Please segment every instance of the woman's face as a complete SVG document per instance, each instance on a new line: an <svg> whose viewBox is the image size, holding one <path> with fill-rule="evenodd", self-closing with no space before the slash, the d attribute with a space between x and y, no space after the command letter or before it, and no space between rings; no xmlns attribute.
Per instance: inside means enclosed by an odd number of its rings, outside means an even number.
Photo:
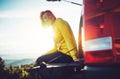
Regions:
<svg viewBox="0 0 120 79"><path fill-rule="evenodd" d="M53 23L53 17L54 17L51 13L47 12L45 13L44 13L42 17L43 17L44 22L48 24L49 25Z"/></svg>

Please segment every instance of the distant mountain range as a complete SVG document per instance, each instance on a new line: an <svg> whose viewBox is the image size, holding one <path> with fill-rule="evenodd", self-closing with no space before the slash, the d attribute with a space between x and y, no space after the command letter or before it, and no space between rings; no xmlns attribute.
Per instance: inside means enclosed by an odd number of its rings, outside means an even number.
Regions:
<svg viewBox="0 0 120 79"><path fill-rule="evenodd" d="M11 65L16 66L25 65L35 63L35 60L39 57L34 57L34 55L30 54L16 53L12 54L14 53L7 54L9 53L4 53L0 52L0 57L5 61L5 65L8 67Z"/></svg>
<svg viewBox="0 0 120 79"><path fill-rule="evenodd" d="M35 62L35 59L29 58L25 58L27 59L8 59L4 60L5 62L5 64L7 67L11 65L16 66L24 65L31 64Z"/></svg>

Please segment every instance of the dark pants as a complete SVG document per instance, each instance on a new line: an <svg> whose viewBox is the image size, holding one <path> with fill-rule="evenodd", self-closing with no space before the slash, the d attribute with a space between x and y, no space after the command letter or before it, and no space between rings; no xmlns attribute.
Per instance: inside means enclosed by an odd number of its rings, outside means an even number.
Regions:
<svg viewBox="0 0 120 79"><path fill-rule="evenodd" d="M36 61L36 65L39 66L42 62L49 63L67 63L74 62L72 58L73 57L67 56L69 55L64 54L61 52L55 52L55 53L44 55L39 57Z"/></svg>
<svg viewBox="0 0 120 79"><path fill-rule="evenodd" d="M74 68L70 67L62 67L48 68L41 63L44 62L48 64L55 63L56 64L57 63L61 64L59 63L69 63L74 62L72 58L72 57L69 56L61 52L55 52L55 53L44 55L39 57L36 61L36 66L40 66L41 67L34 72L36 73L34 73L36 78L34 79L64 79L62 78L66 79L68 77L74 72Z"/></svg>

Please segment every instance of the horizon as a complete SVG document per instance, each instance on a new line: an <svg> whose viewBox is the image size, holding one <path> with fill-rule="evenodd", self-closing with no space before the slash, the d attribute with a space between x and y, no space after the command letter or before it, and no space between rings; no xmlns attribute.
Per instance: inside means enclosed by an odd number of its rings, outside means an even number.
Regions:
<svg viewBox="0 0 120 79"><path fill-rule="evenodd" d="M31 55L31 57L36 58L40 56L45 52L53 47L53 43L51 29L43 29L40 23L39 16L39 15L42 10L46 10L48 9L52 11L55 15L57 17L63 18L65 20L69 23L72 29L75 36L76 42L78 42L78 38L79 24L82 8L82 6L80 6L69 3L63 1L59 2L48 2L45 0L6 0L1 0L0 5L0 55L3 54L10 55L8 56L13 55L15 59L16 58L19 58L13 54L17 54L22 57L22 55L28 57L28 55ZM82 3L82 0L74 0L74 2L78 3ZM8 57L4 57L5 60ZM73 1L71 0L70 0L68 1ZM20 53L21 55L19 55Z"/></svg>

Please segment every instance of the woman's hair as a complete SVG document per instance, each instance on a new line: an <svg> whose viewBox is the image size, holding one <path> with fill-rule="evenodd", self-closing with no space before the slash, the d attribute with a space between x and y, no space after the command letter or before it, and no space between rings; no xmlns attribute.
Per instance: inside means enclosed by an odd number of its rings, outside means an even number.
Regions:
<svg viewBox="0 0 120 79"><path fill-rule="evenodd" d="M40 13L40 17L41 23L43 26L47 26L47 23L44 21L43 16L45 13L49 13L53 15L53 13L49 10L45 10L47 11L43 11Z"/></svg>

